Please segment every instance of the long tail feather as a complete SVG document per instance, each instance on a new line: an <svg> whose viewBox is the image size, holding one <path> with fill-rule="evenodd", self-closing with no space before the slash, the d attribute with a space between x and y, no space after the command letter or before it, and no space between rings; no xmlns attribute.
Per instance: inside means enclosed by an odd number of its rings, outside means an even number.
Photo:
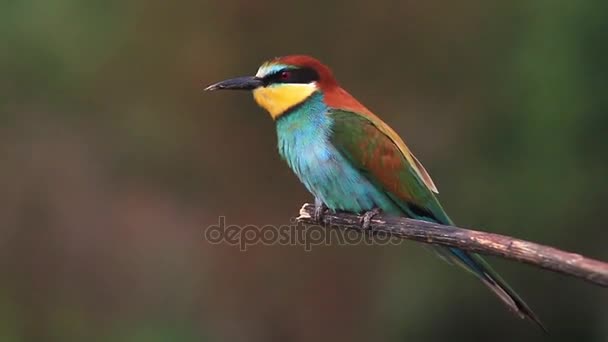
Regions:
<svg viewBox="0 0 608 342"><path fill-rule="evenodd" d="M450 259L475 275L506 304L509 309L518 315L522 319L527 318L535 323L546 332L548 332L546 328L542 323L538 317L529 307L524 301L508 284L498 273L494 271L488 263L479 255L471 253L455 248L442 248L441 255L445 257L447 252L453 256Z"/></svg>

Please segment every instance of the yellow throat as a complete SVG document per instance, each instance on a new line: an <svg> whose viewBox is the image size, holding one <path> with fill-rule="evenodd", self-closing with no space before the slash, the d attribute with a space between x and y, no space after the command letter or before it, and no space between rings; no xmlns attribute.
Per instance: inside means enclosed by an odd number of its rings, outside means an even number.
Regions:
<svg viewBox="0 0 608 342"><path fill-rule="evenodd" d="M302 102L317 90L315 83L305 84L292 84L286 83L284 84L277 84L266 87L260 87L253 90L253 96L258 105L267 110L273 119L277 118L290 108Z"/></svg>

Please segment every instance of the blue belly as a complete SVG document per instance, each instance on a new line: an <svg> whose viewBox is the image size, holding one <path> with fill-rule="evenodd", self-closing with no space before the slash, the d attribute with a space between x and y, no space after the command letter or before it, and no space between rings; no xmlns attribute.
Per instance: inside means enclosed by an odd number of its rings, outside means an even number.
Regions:
<svg viewBox="0 0 608 342"><path fill-rule="evenodd" d="M320 94L312 96L318 96L320 100L310 99L302 106L280 118L277 122L278 150L281 155L309 191L331 209L353 212L362 212L377 208L381 208L384 212L397 215L403 213L386 194L369 180L358 170L352 167L350 163L334 148L329 139L332 123L331 119L326 113L327 109L321 100Z"/></svg>

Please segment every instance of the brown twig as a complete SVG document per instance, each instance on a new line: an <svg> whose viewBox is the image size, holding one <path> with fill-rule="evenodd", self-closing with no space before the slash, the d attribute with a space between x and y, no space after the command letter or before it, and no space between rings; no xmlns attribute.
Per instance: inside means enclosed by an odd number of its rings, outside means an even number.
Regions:
<svg viewBox="0 0 608 342"><path fill-rule="evenodd" d="M507 236L443 225L400 217L392 217L379 215L372 218L370 227L373 231L387 233L400 238L426 243L450 246L473 252L501 257L522 262L538 267L580 278L597 285L608 287L608 263L588 258L581 255L534 243ZM350 213L334 213L327 210L322 221L333 227L351 229L361 229L361 216ZM307 224L318 224L314 218L315 208L313 204L305 204L301 209L298 221Z"/></svg>

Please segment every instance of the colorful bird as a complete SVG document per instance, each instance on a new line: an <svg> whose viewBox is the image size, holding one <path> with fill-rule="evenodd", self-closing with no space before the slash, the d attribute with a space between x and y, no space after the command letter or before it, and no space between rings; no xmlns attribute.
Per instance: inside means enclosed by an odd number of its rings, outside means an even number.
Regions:
<svg viewBox="0 0 608 342"><path fill-rule="evenodd" d="M369 220L380 211L390 215L397 215L449 225L454 225L436 198L437 188L423 166L408 148L398 134L339 85L329 68L313 57L302 55L292 55L273 59L262 64L256 75L231 79L210 85L204 90L252 90L255 101L269 113L276 123L279 153L309 191L316 197L317 216L320 220L325 206L330 209L364 214L363 227L369 229ZM538 318L527 305L481 256L455 248L435 246L439 254L445 259L463 267L475 275L521 318L529 318L544 329Z"/></svg>

